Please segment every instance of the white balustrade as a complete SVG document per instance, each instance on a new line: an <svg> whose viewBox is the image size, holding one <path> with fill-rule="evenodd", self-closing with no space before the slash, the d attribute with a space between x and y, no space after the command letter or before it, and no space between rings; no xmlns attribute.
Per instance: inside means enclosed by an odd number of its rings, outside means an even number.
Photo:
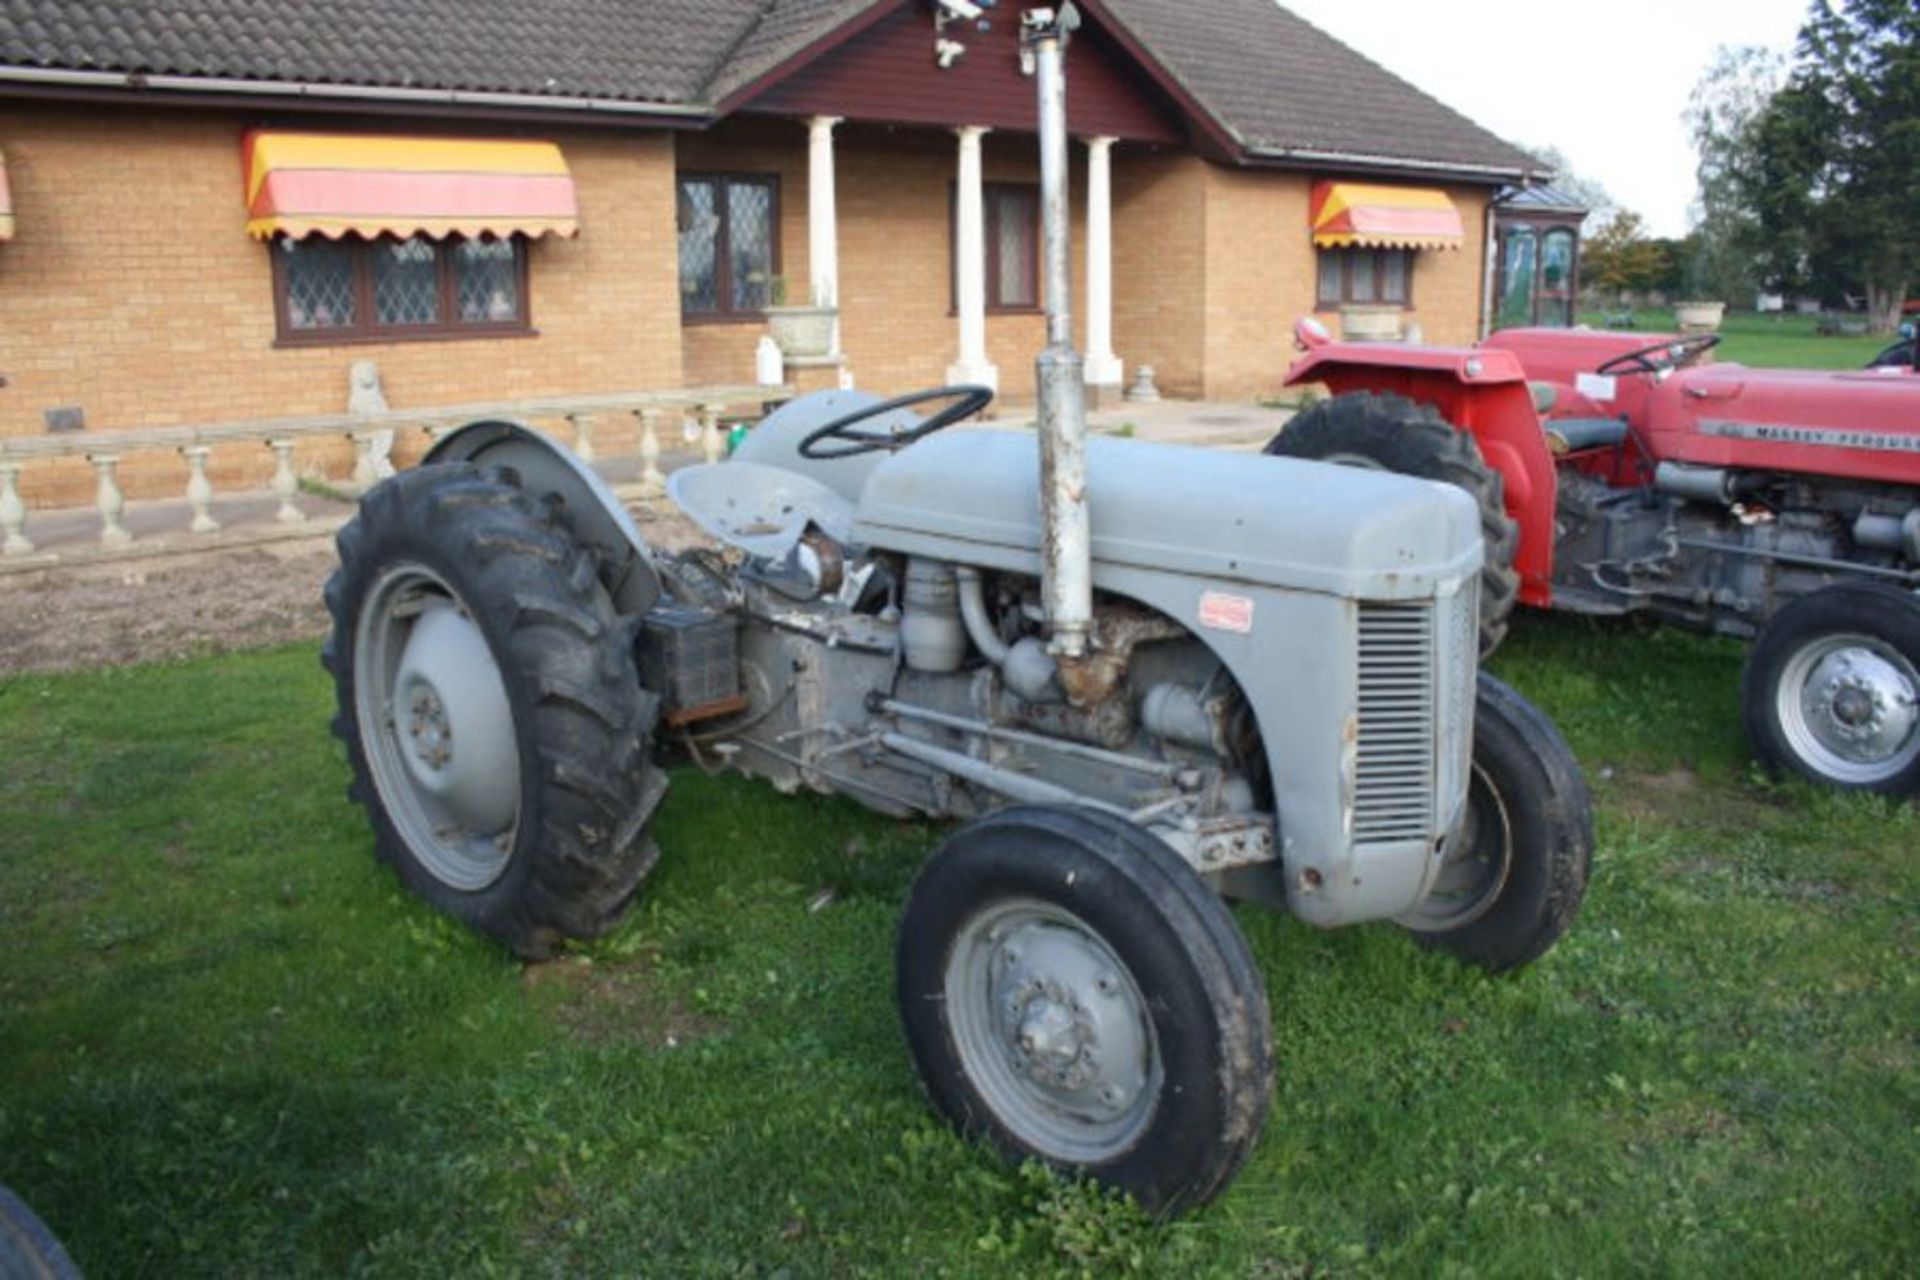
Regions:
<svg viewBox="0 0 1920 1280"><path fill-rule="evenodd" d="M274 455L276 464L270 487L280 502L275 517L280 523L293 524L306 522L308 516L292 501L298 491L298 481L293 468L294 440L274 439L266 442Z"/></svg>
<svg viewBox="0 0 1920 1280"><path fill-rule="evenodd" d="M302 484L293 466L299 440L314 438L350 441L353 451L352 485L364 491L392 472L383 462L384 445L396 431L421 431L431 444L467 422L507 419L536 422L587 462L598 460L597 433L607 413L632 413L638 425L642 493L664 494L662 432L666 414L685 415L686 441L711 462L724 455L720 416L729 406L765 403L769 389L742 385L471 404L370 414L321 416L27 436L0 436L0 558L59 558L67 552L27 533L29 511L22 495L22 473L33 464L67 459L84 462L94 471L100 546L109 554L121 552L136 539L125 521L126 501L117 468L126 455L165 451L184 462L185 527L196 535L220 534L220 543L249 540L245 529L215 517L212 469L215 451L248 443L267 445L275 459L269 488L278 501L274 519L286 527L308 524L309 517L296 502Z"/></svg>
<svg viewBox="0 0 1920 1280"><path fill-rule="evenodd" d="M211 449L205 445L184 446L180 451L189 466L189 477L186 489L186 497L192 512L189 530L197 534L217 532L222 526L210 513L212 488L206 472L206 461Z"/></svg>
<svg viewBox="0 0 1920 1280"><path fill-rule="evenodd" d="M18 490L18 480L21 468L17 462L0 462L0 554L11 556L26 555L34 550L34 544L24 533L26 509Z"/></svg>
<svg viewBox="0 0 1920 1280"><path fill-rule="evenodd" d="M96 470L98 481L96 504L102 521L100 540L105 547L116 548L125 546L133 542L133 535L122 522L125 498L117 483L116 470L120 459L116 454L88 454L88 460Z"/></svg>
<svg viewBox="0 0 1920 1280"><path fill-rule="evenodd" d="M642 462L640 481L643 492L649 496L659 496L665 492L665 478L658 465L662 450L658 434L659 411L654 409L641 409L633 411L640 424L639 454Z"/></svg>
<svg viewBox="0 0 1920 1280"><path fill-rule="evenodd" d="M582 462L590 464L595 461L596 456L593 438L596 422L595 414L587 413L573 413L565 415L573 431L573 448L576 455Z"/></svg>
<svg viewBox="0 0 1920 1280"><path fill-rule="evenodd" d="M352 487L358 492L363 493L374 487L381 478L375 446L382 433L373 431L356 431L347 433L354 449L354 463L351 480Z"/></svg>

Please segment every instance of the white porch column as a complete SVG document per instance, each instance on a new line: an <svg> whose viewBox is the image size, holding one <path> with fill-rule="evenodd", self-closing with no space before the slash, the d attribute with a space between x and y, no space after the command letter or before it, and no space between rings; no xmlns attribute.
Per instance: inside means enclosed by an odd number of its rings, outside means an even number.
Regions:
<svg viewBox="0 0 1920 1280"><path fill-rule="evenodd" d="M1085 382L1090 385L1119 387L1123 382L1124 366L1112 349L1112 264L1110 153L1114 137L1095 137L1085 140L1088 150L1086 280L1086 333Z"/></svg>
<svg viewBox="0 0 1920 1280"><path fill-rule="evenodd" d="M838 117L818 116L809 120L808 211L808 233L811 297L807 301L813 305L838 307L837 219L833 138L833 128L841 121ZM837 357L841 351L840 323L837 315L833 325L830 354Z"/></svg>
<svg viewBox="0 0 1920 1280"><path fill-rule="evenodd" d="M985 264L983 183L981 139L989 130L982 126L963 126L954 130L959 138L955 243L959 350L957 361L948 368L948 383L975 383L998 389L997 369L988 361L985 334Z"/></svg>

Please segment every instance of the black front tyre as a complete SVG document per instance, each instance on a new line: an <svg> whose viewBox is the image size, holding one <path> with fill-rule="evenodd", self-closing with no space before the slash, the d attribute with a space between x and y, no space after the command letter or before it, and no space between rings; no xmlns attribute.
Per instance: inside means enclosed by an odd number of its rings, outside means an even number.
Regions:
<svg viewBox="0 0 1920 1280"><path fill-rule="evenodd" d="M898 995L906 1038L923 1084L937 1108L966 1135L987 1139L1013 1160L1032 1158L1124 1190L1151 1212L1171 1213L1203 1203L1224 1188L1248 1156L1266 1118L1272 1083L1271 1031L1264 985L1232 916L1190 867L1157 838L1122 819L1084 809L1018 806L963 826L932 856L912 888L896 946Z"/></svg>
<svg viewBox="0 0 1920 1280"><path fill-rule="evenodd" d="M1877 583L1853 582L1827 587L1788 604L1764 625L1747 658L1740 685L1744 727L1757 758L1773 773L1799 776L1832 787L1904 796L1920 793L1920 602L1913 594Z"/></svg>
<svg viewBox="0 0 1920 1280"><path fill-rule="evenodd" d="M1351 391L1302 409L1264 449L1265 454L1364 467L1454 484L1474 499L1479 508L1485 552L1479 595L1481 657L1491 654L1506 634L1521 580L1514 566L1519 527L1505 512L1503 478L1485 461L1474 439L1447 422L1433 406L1393 394Z"/></svg>
<svg viewBox="0 0 1920 1280"><path fill-rule="evenodd" d="M1594 842L1591 799L1577 761L1550 719L1503 682L1481 673L1476 704L1471 774L1465 819L1450 838L1436 883L1420 906L1399 921L1422 943L1493 972L1517 969L1544 955L1568 928L1586 889Z"/></svg>
<svg viewBox="0 0 1920 1280"><path fill-rule="evenodd" d="M80 1273L67 1252L40 1218L6 1186L0 1184L0 1277L4 1280L78 1280Z"/></svg>
<svg viewBox="0 0 1920 1280"><path fill-rule="evenodd" d="M405 472L372 489L337 538L341 564L325 588L333 628L322 658L335 678L338 706L333 729L345 742L352 771L349 794L369 812L378 853L417 895L529 958L544 958L564 937L600 934L618 918L657 856L642 828L666 786L647 753L657 702L639 686L631 652L632 622L618 615L597 576L593 559L551 511L526 496L513 472L447 462Z"/></svg>

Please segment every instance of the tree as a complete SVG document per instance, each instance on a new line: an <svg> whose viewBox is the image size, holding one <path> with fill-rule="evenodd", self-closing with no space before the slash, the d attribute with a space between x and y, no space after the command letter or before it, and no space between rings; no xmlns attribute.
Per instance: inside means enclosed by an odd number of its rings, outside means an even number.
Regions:
<svg viewBox="0 0 1920 1280"><path fill-rule="evenodd" d="M1553 186L1577 200L1587 211L1590 218L1597 224L1611 215L1617 207L1611 195L1599 181L1575 171L1570 161L1557 146L1548 145L1526 148L1544 168L1553 172Z"/></svg>
<svg viewBox="0 0 1920 1280"><path fill-rule="evenodd" d="M1741 202L1754 219L1764 267L1773 282L1864 294L1873 332L1889 332L1896 326L1907 287L1920 270L1920 254L1913 228L1920 215L1920 9L1910 0L1815 0L1801 30L1791 78L1752 122L1747 145L1731 159L1731 174Z"/></svg>
<svg viewBox="0 0 1920 1280"><path fill-rule="evenodd" d="M1697 193L1685 249L1674 259L1669 288L1694 297L1726 301L1751 300L1762 282L1756 262L1760 238L1757 217L1744 201L1740 177L1754 144L1755 124L1787 79L1786 59L1781 53L1763 46L1719 46L1691 93L1683 116L1697 153Z"/></svg>
<svg viewBox="0 0 1920 1280"><path fill-rule="evenodd" d="M1643 218L1632 210L1618 209L1584 242L1582 249L1583 276L1593 287L1623 295L1652 287L1667 267L1667 257L1660 244L1648 238Z"/></svg>

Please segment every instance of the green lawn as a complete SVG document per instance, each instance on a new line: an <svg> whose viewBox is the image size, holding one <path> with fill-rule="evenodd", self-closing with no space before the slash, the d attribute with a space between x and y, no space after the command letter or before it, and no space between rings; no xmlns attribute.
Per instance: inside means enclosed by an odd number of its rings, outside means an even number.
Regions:
<svg viewBox="0 0 1920 1280"><path fill-rule="evenodd" d="M1196 1218L1157 1228L1088 1190L1009 1170L953 1137L922 1104L891 1010L891 931L906 884L936 830L877 821L846 804L680 774L657 829L666 857L630 922L604 942L531 971L405 897L372 857L326 722L331 697L310 645L161 667L0 681L0 1173L52 1222L90 1274L946 1274L1147 1269L1165 1274L1911 1274L1920 1248L1920 825L1912 808L1759 784L1732 725L1738 647L1669 631L1645 634L1535 617L1522 622L1497 666L1557 716L1588 769L1600 803L1600 849L1586 910L1561 948L1519 978L1494 981L1417 950L1387 926L1324 934L1242 909L1272 995L1280 1081L1265 1141L1231 1193Z"/></svg>
<svg viewBox="0 0 1920 1280"><path fill-rule="evenodd" d="M1822 369L1859 369L1894 340L1891 336L1842 337L1817 334L1815 317L1791 314L1773 315L1729 311L1720 330L1723 340L1712 358L1761 367L1780 367ZM1677 331L1671 310L1641 310L1635 313L1638 331L1670 334ZM1581 313L1579 321L1598 329L1604 327L1604 312Z"/></svg>

